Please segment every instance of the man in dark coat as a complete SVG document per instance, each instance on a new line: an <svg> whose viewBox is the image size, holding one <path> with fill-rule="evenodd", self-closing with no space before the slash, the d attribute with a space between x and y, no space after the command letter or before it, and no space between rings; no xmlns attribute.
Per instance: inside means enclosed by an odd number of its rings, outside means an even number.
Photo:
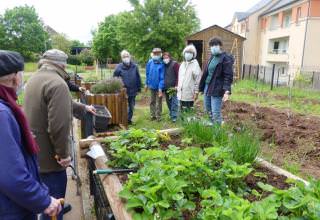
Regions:
<svg viewBox="0 0 320 220"><path fill-rule="evenodd" d="M178 81L179 69L180 65L174 60L171 57L170 53L166 52L164 53L163 54L163 61L165 66L164 81L164 89L166 100L167 105L170 113L170 117L173 122L176 122L178 113L178 101L176 89L178 85Z"/></svg>
<svg viewBox="0 0 320 220"><path fill-rule="evenodd" d="M121 53L122 64L121 62L116 68L114 72L114 77L120 77L122 80L125 87L127 91L128 101L128 123L132 125L132 120L135 103L135 101L137 93L141 91L141 80L138 67L137 64L133 63L131 59L131 56L129 52L125 50L124 49Z"/></svg>
<svg viewBox="0 0 320 220"><path fill-rule="evenodd" d="M199 91L204 93L205 106L207 111L211 112L213 122L217 124L222 124L222 117L221 113L222 103L228 100L231 93L231 85L233 81L233 68L234 58L230 55L222 51L221 47L223 46L222 41L218 38L213 38L209 43L210 48L212 56L211 57L206 65L203 75L200 81Z"/></svg>
<svg viewBox="0 0 320 220"><path fill-rule="evenodd" d="M41 182L38 169L37 155L39 148L34 139L25 116L23 112L16 102L17 98L17 93L23 87L22 82L22 77L24 65L22 56L16 52L0 50L0 146L0 219L7 220L37 220L37 214L43 212L51 216L58 214L61 209L60 201L50 196L48 188Z"/></svg>

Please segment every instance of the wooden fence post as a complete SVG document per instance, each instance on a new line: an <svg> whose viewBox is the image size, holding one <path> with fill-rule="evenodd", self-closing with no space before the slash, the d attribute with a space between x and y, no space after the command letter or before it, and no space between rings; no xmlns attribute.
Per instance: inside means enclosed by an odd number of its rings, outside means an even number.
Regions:
<svg viewBox="0 0 320 220"><path fill-rule="evenodd" d="M274 87L273 83L274 85L274 80L275 68L275 64L273 64L272 73L271 86L271 90L273 90L273 85Z"/></svg>
<svg viewBox="0 0 320 220"><path fill-rule="evenodd" d="M257 66L257 70L256 81L260 80L259 79L259 67L260 69L259 63Z"/></svg>

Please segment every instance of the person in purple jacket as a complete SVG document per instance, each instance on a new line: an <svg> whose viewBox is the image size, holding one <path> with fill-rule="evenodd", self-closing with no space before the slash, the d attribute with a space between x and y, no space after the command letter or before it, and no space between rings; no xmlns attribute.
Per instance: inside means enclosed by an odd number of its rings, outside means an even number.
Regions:
<svg viewBox="0 0 320 220"><path fill-rule="evenodd" d="M43 212L51 216L57 215L61 210L60 201L50 196L48 189L40 180L38 169L37 154L39 149L32 135L25 116L23 112L16 102L17 98L17 93L23 88L22 78L24 63L22 56L17 52L0 50L0 144L0 219L7 220L37 220L37 214Z"/></svg>

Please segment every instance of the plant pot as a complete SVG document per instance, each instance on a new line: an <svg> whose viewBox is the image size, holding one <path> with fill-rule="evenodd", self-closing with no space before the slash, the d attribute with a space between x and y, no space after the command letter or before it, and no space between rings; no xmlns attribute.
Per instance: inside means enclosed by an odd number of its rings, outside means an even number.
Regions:
<svg viewBox="0 0 320 220"><path fill-rule="evenodd" d="M96 111L96 115L94 115L93 119L93 123L95 131L98 133L102 132L106 132L108 128L108 126L112 117L109 111L105 106L99 105L92 105L95 107Z"/></svg>

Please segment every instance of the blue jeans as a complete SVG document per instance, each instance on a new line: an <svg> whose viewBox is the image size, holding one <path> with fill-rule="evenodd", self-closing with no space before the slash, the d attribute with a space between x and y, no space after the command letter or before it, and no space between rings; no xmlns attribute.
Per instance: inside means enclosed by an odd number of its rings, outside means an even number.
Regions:
<svg viewBox="0 0 320 220"><path fill-rule="evenodd" d="M206 83L204 90L204 108L206 109L204 109L206 113L208 113L210 118L212 119L211 101L211 96L207 96L208 85Z"/></svg>
<svg viewBox="0 0 320 220"><path fill-rule="evenodd" d="M57 199L64 198L66 193L67 179L67 177L66 170L58 172L52 172L48 173L40 174L41 179L49 189L50 196L51 196ZM42 214L40 218L42 220L51 220L51 217L46 215ZM63 220L63 214L61 211L60 213L57 217L57 220Z"/></svg>
<svg viewBox="0 0 320 220"><path fill-rule="evenodd" d="M128 122L131 122L132 121L133 113L135 105L135 100L136 96L128 96Z"/></svg>
<svg viewBox="0 0 320 220"><path fill-rule="evenodd" d="M216 124L221 125L222 121L222 116L221 112L222 104L222 97L215 97L211 96L211 103L212 117L213 123Z"/></svg>
<svg viewBox="0 0 320 220"><path fill-rule="evenodd" d="M165 93L166 101L169 111L170 117L172 120L176 120L178 115L178 100L177 95L173 95L170 97L166 89Z"/></svg>

